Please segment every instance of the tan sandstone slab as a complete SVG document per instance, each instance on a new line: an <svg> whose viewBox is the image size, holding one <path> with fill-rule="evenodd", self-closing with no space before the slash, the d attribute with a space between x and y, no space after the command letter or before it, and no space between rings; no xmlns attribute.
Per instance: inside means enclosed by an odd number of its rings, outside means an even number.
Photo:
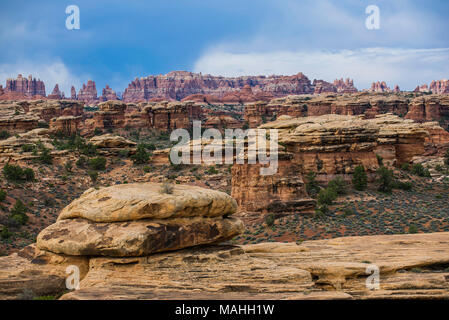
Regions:
<svg viewBox="0 0 449 320"><path fill-rule="evenodd" d="M157 252L174 250L192 246L214 243L227 240L243 232L244 228L242 221L234 218L181 218L161 220L142 220L126 222L98 223L83 219L67 219L61 220L43 230L37 238L37 246L41 249L62 254L80 256L108 256L113 257L142 256Z"/></svg>
<svg viewBox="0 0 449 320"><path fill-rule="evenodd" d="M83 218L97 222L113 222L146 219L160 219L186 217L214 217L233 214L237 208L237 204L235 200L225 193L193 186L183 185L174 185L172 194L161 193L162 184L154 183L134 183L113 186L97 190L92 188L83 193L81 197L74 201L62 210L58 220L74 218Z"/></svg>

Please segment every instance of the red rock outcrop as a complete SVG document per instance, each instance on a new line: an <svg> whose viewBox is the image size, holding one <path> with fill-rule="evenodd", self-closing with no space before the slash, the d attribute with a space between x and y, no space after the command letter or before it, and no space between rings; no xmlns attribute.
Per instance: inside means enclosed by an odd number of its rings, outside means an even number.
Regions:
<svg viewBox="0 0 449 320"><path fill-rule="evenodd" d="M171 130L179 128L190 128L193 120L199 120L201 117L201 106L197 105L192 102L174 102L162 101L164 102L151 103L143 107L143 112L148 122L149 127L164 130Z"/></svg>
<svg viewBox="0 0 449 320"><path fill-rule="evenodd" d="M94 103L98 100L97 95L96 85L94 81L90 80L88 80L87 85L83 83L83 86L79 91L77 99L78 100L82 101L88 104Z"/></svg>
<svg viewBox="0 0 449 320"><path fill-rule="evenodd" d="M371 92L391 92L390 88L387 85L385 81L379 82L381 81L376 81L378 82L373 82L370 89Z"/></svg>
<svg viewBox="0 0 449 320"><path fill-rule="evenodd" d="M77 98L76 91L74 86L72 86L71 89L71 98L72 100L76 100Z"/></svg>
<svg viewBox="0 0 449 320"><path fill-rule="evenodd" d="M62 117L52 118L50 121L50 125L49 127L52 132L60 133L64 135L69 136L75 134L79 131L82 118L81 116L60 116Z"/></svg>
<svg viewBox="0 0 449 320"><path fill-rule="evenodd" d="M107 86L102 90L102 94L99 98L100 101L105 102L103 101L114 100L118 100L118 98L115 91L110 88L109 85L105 85Z"/></svg>
<svg viewBox="0 0 449 320"><path fill-rule="evenodd" d="M248 85L256 96L260 93L275 97L283 96L291 94L313 93L313 87L309 79L301 73L291 76L257 76L237 77L233 78L198 74L184 71L174 71L165 75L149 76L144 78L136 79L129 84L123 95L123 100L127 102L136 101L144 101L154 97L163 97L169 99L180 100L190 95L197 94L212 95L221 98L229 94L239 92L243 89L243 96L245 96L247 91ZM228 96L226 101L239 101L234 97Z"/></svg>
<svg viewBox="0 0 449 320"><path fill-rule="evenodd" d="M32 97L38 95L45 97L46 95L45 90L45 86L44 82L37 78L37 80L30 75L25 79L20 73L16 79L12 79L10 78L6 80L6 85L4 89L5 93L12 92L16 92L24 95L27 97Z"/></svg>
<svg viewBox="0 0 449 320"><path fill-rule="evenodd" d="M51 99L57 100L62 99L64 99L65 98L64 93L59 90L59 88L58 84L56 84L51 94L46 98Z"/></svg>
<svg viewBox="0 0 449 320"><path fill-rule="evenodd" d="M356 116L331 114L314 117L293 118L288 116L282 116L276 121L264 124L260 128L278 130L279 142L278 170L274 175L264 176L259 173L260 164L234 164L232 170L232 194L243 210L251 211L290 212L308 212L313 205L303 186L303 176L309 172L316 172L316 180L325 184L337 176L349 181L356 166L363 165L371 180L379 166L377 155L383 157L383 164L388 167L398 166L404 163L409 163L414 157L424 155L426 151L426 144L438 145L446 142L446 137L436 123L422 124L390 114L377 115L374 119L365 119L363 115Z"/></svg>

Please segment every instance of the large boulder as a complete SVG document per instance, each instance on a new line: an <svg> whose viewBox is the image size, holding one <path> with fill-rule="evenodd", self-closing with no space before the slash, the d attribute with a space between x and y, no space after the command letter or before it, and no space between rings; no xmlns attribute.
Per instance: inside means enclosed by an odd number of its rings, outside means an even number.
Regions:
<svg viewBox="0 0 449 320"><path fill-rule="evenodd" d="M163 184L153 183L133 183L113 186L97 190L92 188L83 193L81 197L73 202L63 209L58 219L82 218L97 222L114 222L144 219L159 219L189 217L215 217L233 214L237 208L237 204L235 200L225 193L188 185L173 185L171 193L164 193Z"/></svg>
<svg viewBox="0 0 449 320"><path fill-rule="evenodd" d="M57 222L43 230L37 238L37 247L42 250L73 256L94 256L127 257L145 256L152 253L175 250L193 246L215 243L230 239L242 232L244 227L240 220L227 217L236 211L237 205L234 199L222 192L184 185L168 185L153 183L136 183L113 186L97 190L93 188L89 189L79 198L62 210Z"/></svg>
<svg viewBox="0 0 449 320"><path fill-rule="evenodd" d="M37 241L39 248L61 254L80 256L108 256L113 257L144 256L155 252L168 251L199 245L223 241L238 235L243 229L243 224L240 220L229 218L203 218L197 217L160 220L142 220L126 222L106 223L96 223L83 219L67 219L61 220L47 228L39 234Z"/></svg>

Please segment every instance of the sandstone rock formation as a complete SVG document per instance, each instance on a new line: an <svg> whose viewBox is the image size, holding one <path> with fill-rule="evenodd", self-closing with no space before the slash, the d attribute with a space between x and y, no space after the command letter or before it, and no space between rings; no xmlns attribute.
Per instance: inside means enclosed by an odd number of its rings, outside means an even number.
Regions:
<svg viewBox="0 0 449 320"><path fill-rule="evenodd" d="M28 131L34 129L38 127L39 118L35 115L28 114L27 111L28 111L27 107L12 101L0 101L0 131L6 130L11 133L19 133Z"/></svg>
<svg viewBox="0 0 449 320"><path fill-rule="evenodd" d="M250 127L254 128L268 121L271 121L282 115L288 115L293 117L308 116L318 116L328 114L357 115L365 114L370 119L379 114L391 113L418 121L440 121L443 127L447 128L449 124L448 115L448 97L445 95L429 95L410 98L406 94L374 93L363 92L354 94L324 94L319 96L301 95L294 95L273 99L267 103L261 102L249 103L245 105L244 116Z"/></svg>
<svg viewBox="0 0 449 320"><path fill-rule="evenodd" d="M72 86L71 89L71 100L76 100L77 98L76 91L74 86Z"/></svg>
<svg viewBox="0 0 449 320"><path fill-rule="evenodd" d="M266 93L275 97L291 94L313 93L313 87L309 79L301 73L293 76L274 76L266 77L264 76L228 78L224 77L198 74L184 71L174 71L165 75L151 76L133 80L126 89L123 95L124 102L141 101L145 101L151 98L159 98L180 100L190 95L197 94L212 95L221 99L227 94L241 94L240 92L244 87L243 96L247 95L249 87L254 94L262 93ZM228 95L225 101L237 101L238 97L232 98Z"/></svg>
<svg viewBox="0 0 449 320"><path fill-rule="evenodd" d="M75 134L79 132L81 126L82 118L81 116L72 116L68 115L70 116L64 116L53 118L50 121L49 127L52 132L58 133L62 134L66 136L70 136Z"/></svg>
<svg viewBox="0 0 449 320"><path fill-rule="evenodd" d="M4 89L5 93L12 92L19 93L24 95L29 98L37 95L45 97L46 93L45 92L45 84L40 79L36 79L29 75L28 78L24 78L20 73L17 78L18 79L14 79L8 78L6 81L6 85Z"/></svg>
<svg viewBox="0 0 449 320"><path fill-rule="evenodd" d="M59 88L58 84L56 84L52 92L47 98L50 99L58 100L63 99L65 98L64 93L59 90Z"/></svg>
<svg viewBox="0 0 449 320"><path fill-rule="evenodd" d="M223 241L231 238L243 231L243 225L240 220L227 217L236 211L237 206L235 201L225 193L190 186L174 185L170 191L164 191L162 184L144 183L142 184L127 184L98 189L89 189L79 198L63 209L56 223L43 230L38 236L37 245L38 249L66 255L123 257L130 256L145 256L151 253L179 249L192 246Z"/></svg>
<svg viewBox="0 0 449 320"><path fill-rule="evenodd" d="M99 98L99 101L103 101L102 102L110 100L118 100L118 98L115 91L110 88L109 85L105 85L107 86L102 90L102 94Z"/></svg>
<svg viewBox="0 0 449 320"><path fill-rule="evenodd" d="M379 167L377 156L383 157L383 164L388 167L398 166L404 163L409 163L414 157L426 154L426 144L432 144L432 135L436 145L445 143L445 139L438 140L437 124L425 125L390 114L381 114L372 119L366 119L362 116L329 115L295 118L283 115L276 121L264 124L259 128L266 129L277 129L279 137L278 170L276 174L263 177L259 172L260 164L234 164L232 168L232 195L240 206L240 210L266 212L274 212L278 211L307 213L313 205L305 189L303 178L308 172L315 172L317 181L326 183L337 176L349 181L356 166L362 165L371 177Z"/></svg>
<svg viewBox="0 0 449 320"><path fill-rule="evenodd" d="M62 300L139 299L294 299L298 300L337 299L449 299L448 271L443 268L449 263L447 255L449 239L449 233L445 233L393 235L336 238L328 240L305 241L299 245L292 243L262 243L243 246L217 245L206 247L195 247L177 251L159 253L141 257L94 257L62 255L40 250L33 245L11 256L0 258L0 298L5 299L21 298L24 291L32 291L35 296L63 292L66 275L65 268L69 265L79 266L81 279L80 289L63 295ZM379 290L369 290L366 285L367 277L373 272L368 272L368 267L379 267L380 285Z"/></svg>
<svg viewBox="0 0 449 320"><path fill-rule="evenodd" d="M98 99L97 98L97 93L95 81L89 80L88 79L87 85L83 83L83 86L79 91L77 98L77 99L86 103L89 104L95 103Z"/></svg>

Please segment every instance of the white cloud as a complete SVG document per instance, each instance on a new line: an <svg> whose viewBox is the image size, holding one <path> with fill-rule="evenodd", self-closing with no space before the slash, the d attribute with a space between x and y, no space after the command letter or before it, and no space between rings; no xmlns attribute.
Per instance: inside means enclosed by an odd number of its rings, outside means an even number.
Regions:
<svg viewBox="0 0 449 320"><path fill-rule="evenodd" d="M427 49L379 48L367 48L352 50L340 50L334 51L318 50L308 51L302 50L236 53L225 49L224 45L203 54L194 64L194 71L199 72L225 76L258 75L264 75L277 74L290 75L302 72L311 79L323 79L327 81L343 77L350 77L354 79L355 84L359 89L368 88L373 81L386 81L391 88L398 83L401 89L412 90L419 84L428 83L432 80L448 78L449 72L449 48Z"/></svg>
<svg viewBox="0 0 449 320"><path fill-rule="evenodd" d="M50 94L56 84L59 85L60 90L64 92L66 96L70 96L70 89L73 84L78 91L82 83L81 78L71 72L67 66L59 59L54 59L56 60L43 62L24 60L26 61L19 61L9 64L8 63L0 65L0 76L1 84L5 84L7 78L16 78L19 73L26 77L31 74L34 78L43 80L46 88L46 95ZM82 79L88 79L88 76L83 76Z"/></svg>

